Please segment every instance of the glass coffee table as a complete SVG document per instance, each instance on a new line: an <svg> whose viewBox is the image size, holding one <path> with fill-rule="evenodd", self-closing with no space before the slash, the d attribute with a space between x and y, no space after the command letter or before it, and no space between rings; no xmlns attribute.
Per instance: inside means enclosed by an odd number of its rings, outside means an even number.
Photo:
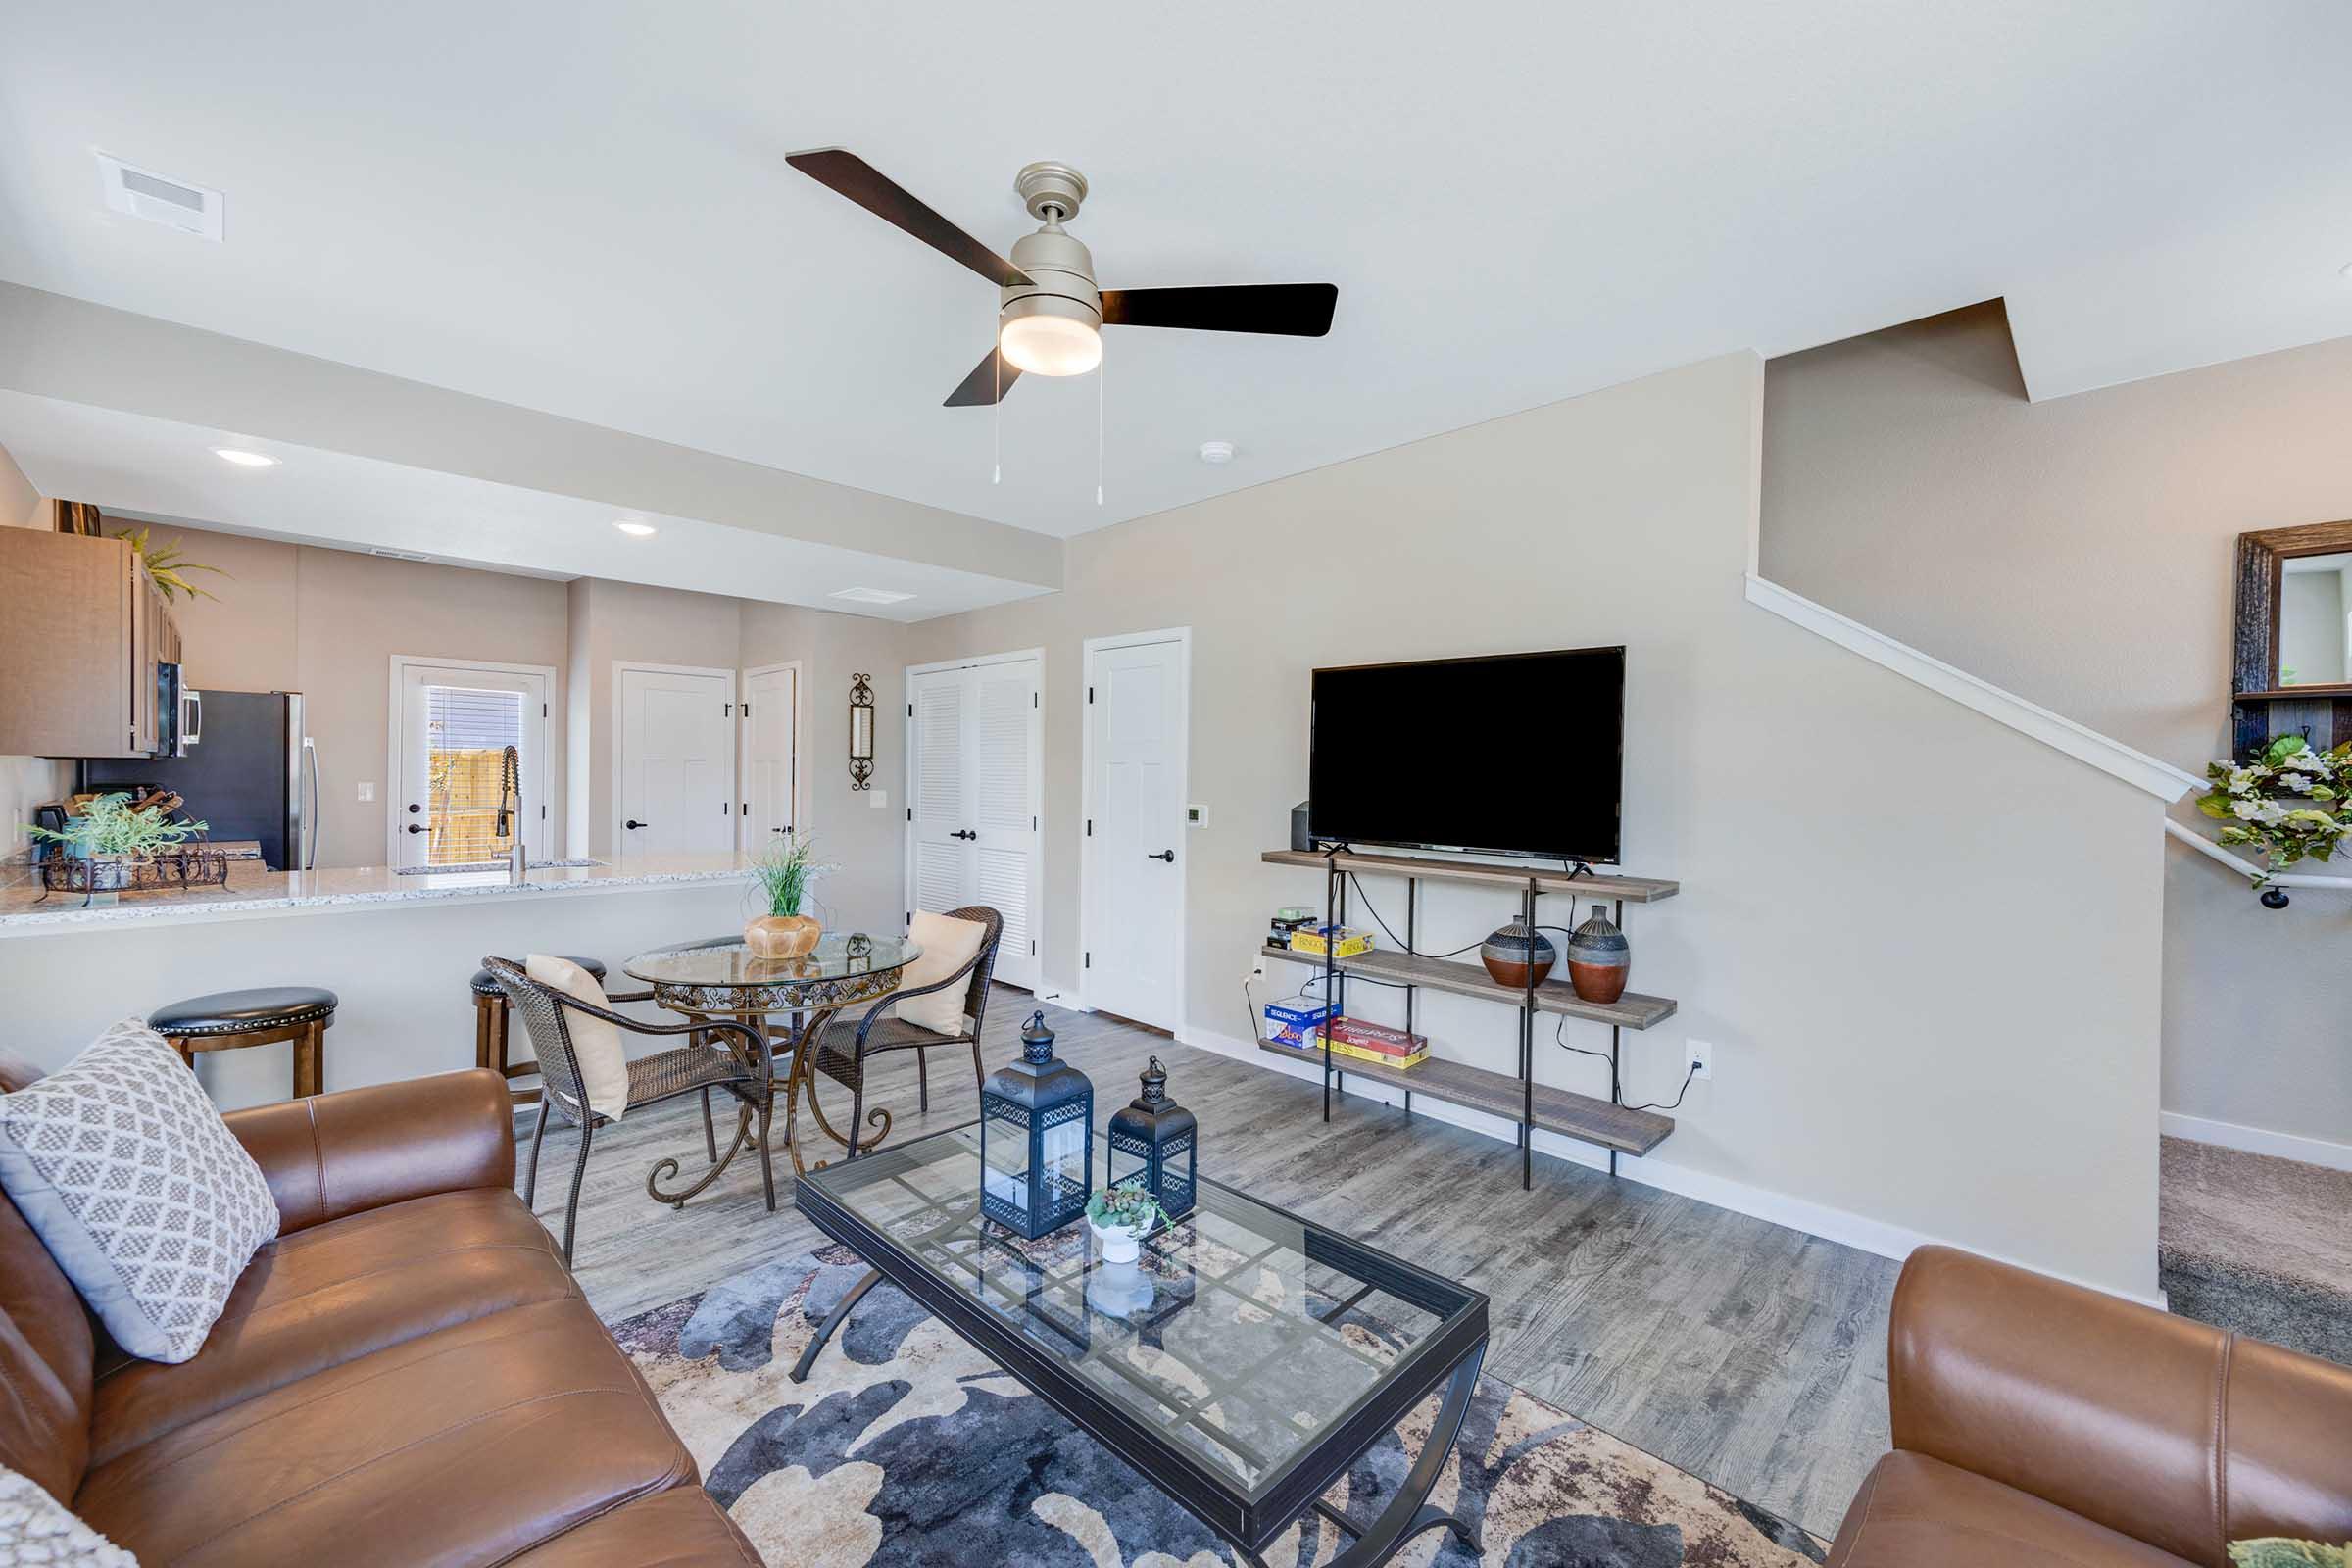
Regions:
<svg viewBox="0 0 2352 1568"><path fill-rule="evenodd" d="M1427 1502L1461 1427L1488 1342L1488 1298L1205 1178L1193 1215L1147 1238L1138 1264L1107 1265L1084 1221L1031 1243L978 1216L979 1134L975 1124L855 1156L801 1178L795 1202L822 1233L858 1253L870 1270L823 1322L791 1375L804 1380L822 1347L873 1284L891 1282L1233 1544L1250 1561L1309 1508L1356 1538L1331 1568L1372 1568L1428 1529L1450 1528L1475 1551L1474 1532ZM1358 1457L1442 1386L1446 1392L1429 1442L1377 1520L1356 1521L1322 1499Z"/></svg>

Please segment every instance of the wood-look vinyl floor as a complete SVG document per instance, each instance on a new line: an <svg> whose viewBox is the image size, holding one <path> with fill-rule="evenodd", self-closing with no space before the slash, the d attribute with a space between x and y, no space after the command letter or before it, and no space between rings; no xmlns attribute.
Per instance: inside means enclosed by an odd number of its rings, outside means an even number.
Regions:
<svg viewBox="0 0 2352 1568"><path fill-rule="evenodd" d="M1343 1096L1325 1125L1319 1089L1110 1019L1049 1008L1061 1054L1094 1079L1098 1129L1135 1093L1136 1075L1153 1054L1168 1066L1170 1094L1197 1113L1202 1130L1201 1172L1485 1291L1493 1300L1487 1371L1743 1498L1826 1536L1834 1532L1868 1468L1886 1447L1886 1329L1897 1264L1846 1247L1539 1154L1534 1192L1521 1192L1516 1149L1448 1125ZM756 1156L741 1157L712 1188L678 1211L648 1199L644 1180L657 1158L677 1155L690 1176L704 1164L699 1107L691 1097L641 1111L596 1137L582 1198L574 1266L593 1304L612 1320L694 1294L732 1274L823 1241L791 1205L789 1162L779 1150L779 1210L765 1211ZM918 1113L911 1054L878 1063L867 1102L894 1109L893 1140L961 1124L978 1115L968 1054L933 1053L930 1113ZM560 1123L547 1134L536 1206L559 1230L578 1135ZM1001 987L991 1005L982 1056L990 1067L1012 1058L1029 997ZM836 1157L840 1151L804 1126L806 1158ZM828 1082L827 1112L845 1122L848 1098Z"/></svg>

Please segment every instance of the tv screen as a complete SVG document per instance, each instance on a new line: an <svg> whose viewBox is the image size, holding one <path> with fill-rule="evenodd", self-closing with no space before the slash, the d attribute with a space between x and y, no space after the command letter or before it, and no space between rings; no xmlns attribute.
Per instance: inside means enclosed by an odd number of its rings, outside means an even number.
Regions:
<svg viewBox="0 0 2352 1568"><path fill-rule="evenodd" d="M1625 652L1622 646L1319 669L1313 671L1309 787L1309 832L1317 840L1614 862L1619 859Z"/></svg>

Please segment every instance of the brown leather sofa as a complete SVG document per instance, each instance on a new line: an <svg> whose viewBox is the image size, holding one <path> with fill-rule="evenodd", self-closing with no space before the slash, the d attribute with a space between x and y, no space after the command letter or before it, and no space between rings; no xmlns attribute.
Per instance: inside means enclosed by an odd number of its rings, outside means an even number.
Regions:
<svg viewBox="0 0 2352 1568"><path fill-rule="evenodd" d="M1828 1559L1833 1568L2104 1568L2108 1565L2229 1568L2227 1542L2278 1535L2340 1544L2352 1538L2352 1370L1950 1249L1923 1248L1905 1263L1893 1301L1888 1373L1893 1450L1878 1463L1851 1506Z"/></svg>
<svg viewBox="0 0 2352 1568"><path fill-rule="evenodd" d="M757 1554L699 1483L696 1467L643 1382L586 1303L546 1231L513 1193L514 1147L508 1087L496 1073L476 1071L314 1097L231 1114L227 1122L263 1167L282 1213L281 1236L253 1259L199 1355L178 1366L134 1360L115 1351L13 1204L0 1196L0 1462L32 1478L150 1568L279 1564L758 1565Z"/></svg>

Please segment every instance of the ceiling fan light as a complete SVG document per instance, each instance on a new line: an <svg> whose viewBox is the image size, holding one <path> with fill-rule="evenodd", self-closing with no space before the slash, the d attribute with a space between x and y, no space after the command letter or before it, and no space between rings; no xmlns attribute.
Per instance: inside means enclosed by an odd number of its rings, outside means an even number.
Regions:
<svg viewBox="0 0 2352 1568"><path fill-rule="evenodd" d="M1083 306L1049 296L1032 296L1008 306L1001 330L1000 346L1005 361L1025 373L1052 376L1079 375L1097 368L1102 354L1101 334Z"/></svg>

